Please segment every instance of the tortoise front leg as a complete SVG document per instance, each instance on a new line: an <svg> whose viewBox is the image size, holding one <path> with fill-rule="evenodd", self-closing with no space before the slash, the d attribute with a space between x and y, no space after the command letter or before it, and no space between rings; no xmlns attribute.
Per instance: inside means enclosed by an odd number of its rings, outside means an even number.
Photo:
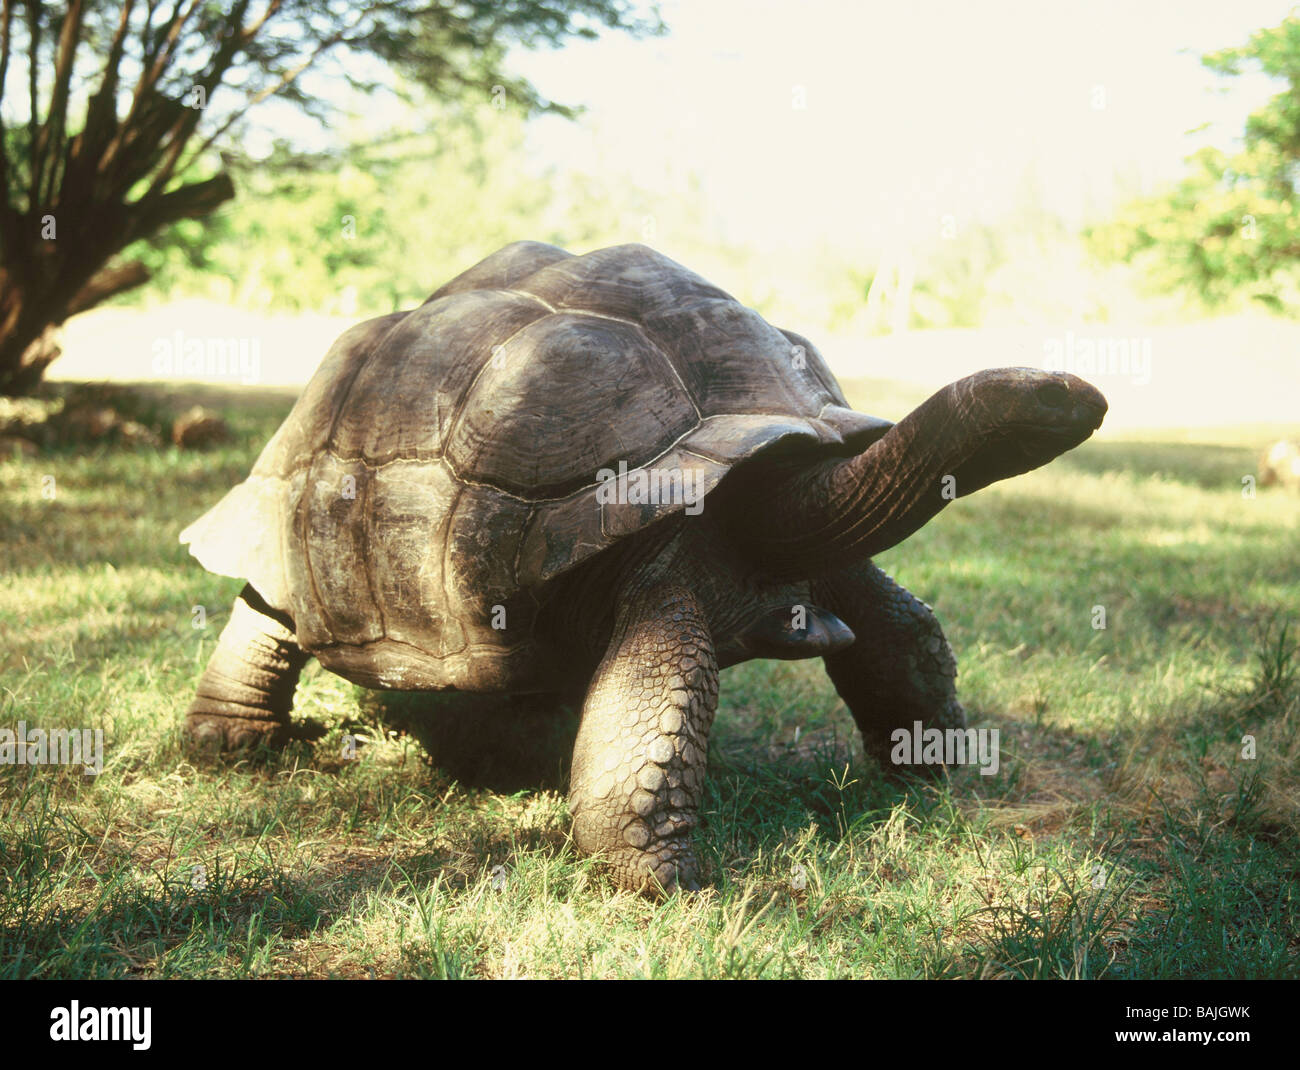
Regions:
<svg viewBox="0 0 1300 1070"><path fill-rule="evenodd" d="M297 645L289 620L269 607L249 584L235 600L230 619L222 632L187 713L185 731L194 743L224 750L242 749L263 742L277 746L291 737L289 717L298 676L310 656Z"/></svg>
<svg viewBox="0 0 1300 1070"><path fill-rule="evenodd" d="M866 753L888 767L892 732L900 727L910 730L917 721L925 728L962 728L966 725L965 714L955 692L956 663L951 649L931 609L867 560L813 582L813 597L843 619L857 636L853 646L823 658L828 673L860 729Z"/></svg>
<svg viewBox="0 0 1300 1070"><path fill-rule="evenodd" d="M583 852L602 854L613 866L618 883L632 890L658 894L699 887L699 873L691 840L702 798L709 731L717 703L717 670L712 641L696 598L685 587L663 586L623 594L608 645L589 687L574 752L570 796L575 841Z"/></svg>

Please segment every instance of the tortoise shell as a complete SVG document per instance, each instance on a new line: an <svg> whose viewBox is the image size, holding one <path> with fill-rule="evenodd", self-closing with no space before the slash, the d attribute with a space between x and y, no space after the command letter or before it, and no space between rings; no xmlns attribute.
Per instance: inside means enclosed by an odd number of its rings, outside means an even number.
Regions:
<svg viewBox="0 0 1300 1070"><path fill-rule="evenodd" d="M300 645L333 671L365 686L406 690L454 688L479 691L546 689L545 647L533 627L549 581L688 506L679 494L664 500L611 502L599 492L610 471L689 471L706 492L736 465L780 444L820 455L857 453L891 425L851 410L820 354L804 337L777 328L704 279L645 246L623 245L576 256L549 245L523 241L506 246L443 286L420 307L359 323L338 339L245 480L180 535L196 558L214 573L247 579L271 605L292 616Z"/></svg>

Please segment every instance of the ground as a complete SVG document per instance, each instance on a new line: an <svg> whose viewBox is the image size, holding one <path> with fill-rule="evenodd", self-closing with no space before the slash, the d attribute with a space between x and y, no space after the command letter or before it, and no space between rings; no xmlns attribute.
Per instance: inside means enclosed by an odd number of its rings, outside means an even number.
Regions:
<svg viewBox="0 0 1300 1070"><path fill-rule="evenodd" d="M1096 440L1042 470L964 499L878 563L936 608L959 658L959 687L973 724L1002 731L1000 775L961 769L948 779L889 781L858 756L850 720L817 662L753 663L724 672L699 848L712 887L658 906L612 888L598 862L574 855L563 796L552 789L474 787L435 768L377 698L313 666L299 689L298 710L331 726L324 740L237 762L205 762L183 749L179 721L240 583L205 573L176 542L176 533L241 477L292 401L292 390L245 394L171 385L162 397L179 409L203 400L228 416L236 438L213 453L115 445L0 459L0 724L103 728L105 769L0 766L0 976L949 977L1267 977L1300 975L1300 682L1297 678L1299 497L1274 488L1244 497L1242 481L1277 428L1129 431ZM895 418L927 392L907 384L846 383L858 407Z"/></svg>

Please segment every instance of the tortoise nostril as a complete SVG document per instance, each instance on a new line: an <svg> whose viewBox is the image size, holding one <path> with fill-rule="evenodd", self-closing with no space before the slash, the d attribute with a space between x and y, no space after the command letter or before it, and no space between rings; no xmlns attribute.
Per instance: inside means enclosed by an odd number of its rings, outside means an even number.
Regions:
<svg viewBox="0 0 1300 1070"><path fill-rule="evenodd" d="M1037 386L1035 393L1039 401L1052 407L1063 408L1069 404L1070 398L1070 392L1066 386L1056 381L1050 381Z"/></svg>

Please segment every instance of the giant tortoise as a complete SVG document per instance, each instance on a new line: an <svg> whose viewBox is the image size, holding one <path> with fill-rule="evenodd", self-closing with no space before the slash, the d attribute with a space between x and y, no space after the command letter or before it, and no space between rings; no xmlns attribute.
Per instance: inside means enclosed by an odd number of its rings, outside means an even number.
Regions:
<svg viewBox="0 0 1300 1070"><path fill-rule="evenodd" d="M752 658L820 658L858 725L868 753L880 757L898 726L962 727L954 657L931 610L872 564L871 557L908 537L955 498L1044 464L1090 437L1107 409L1101 393L1073 375L1018 368L982 371L945 387L896 424L854 411L813 343L776 327L703 278L641 244L575 255L543 243L508 245L441 287L420 307L366 321L341 335L246 479L180 536L204 567L246 581L186 717L191 738L226 749L288 739L294 686L308 657L365 688L511 693L582 702L569 795L576 845L607 860L619 884L658 895L699 885L693 848L720 669Z"/></svg>

